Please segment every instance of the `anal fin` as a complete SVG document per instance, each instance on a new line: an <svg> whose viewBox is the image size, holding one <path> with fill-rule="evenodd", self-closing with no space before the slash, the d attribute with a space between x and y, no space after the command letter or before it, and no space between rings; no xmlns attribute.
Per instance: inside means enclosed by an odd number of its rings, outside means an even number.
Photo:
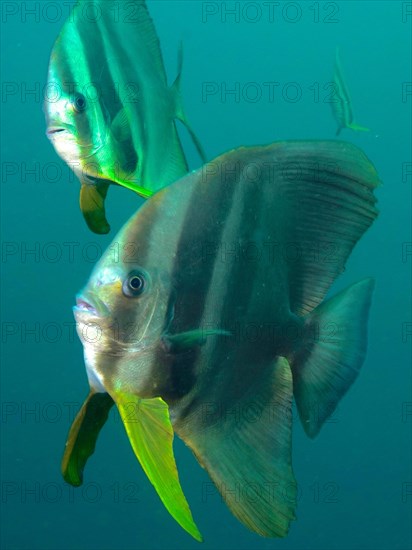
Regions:
<svg viewBox="0 0 412 550"><path fill-rule="evenodd" d="M233 514L249 529L264 537L283 537L287 535L291 521L295 519L297 488L291 465L292 403L293 388L292 375L288 361L279 356L272 364L266 366L265 376L257 379L256 387L251 388L247 395L225 409L225 403L199 402L192 415L176 427L178 435L191 447L200 463L204 466ZM207 414L211 407L216 409L216 416Z"/></svg>

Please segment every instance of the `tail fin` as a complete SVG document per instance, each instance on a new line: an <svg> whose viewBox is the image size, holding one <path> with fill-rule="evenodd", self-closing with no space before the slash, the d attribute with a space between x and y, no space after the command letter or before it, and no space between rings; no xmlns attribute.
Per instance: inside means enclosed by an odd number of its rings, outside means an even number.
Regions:
<svg viewBox="0 0 412 550"><path fill-rule="evenodd" d="M365 279L351 286L320 305L307 316L305 326L306 336L302 347L295 356L292 362L292 368L294 383L294 395L302 424L307 435L313 438L318 434L323 424L336 408L337 404L357 377L366 355L367 339L367 322L374 283L374 279Z"/></svg>
<svg viewBox="0 0 412 550"><path fill-rule="evenodd" d="M171 88L172 93L174 97L175 105L175 114L176 118L182 122L185 126L190 135L192 140L201 159L203 164L207 162L206 156L204 152L203 148L199 140L190 125L188 121L184 111L182 98L180 89L181 87L181 80L183 61L183 48L181 43L179 44L178 59L178 71L177 76Z"/></svg>
<svg viewBox="0 0 412 550"><path fill-rule="evenodd" d="M177 433L193 450L198 460L206 469L231 511L245 526L262 536L271 537L283 537L287 535L290 523L295 517L294 511L296 506L297 488L291 465L291 408L293 392L292 375L288 361L279 357L275 362L265 366L266 375L257 381L256 387L250 389L247 396L239 397L235 404L228 402L209 402L197 403L197 409L190 418L185 420L181 426L176 426Z"/></svg>

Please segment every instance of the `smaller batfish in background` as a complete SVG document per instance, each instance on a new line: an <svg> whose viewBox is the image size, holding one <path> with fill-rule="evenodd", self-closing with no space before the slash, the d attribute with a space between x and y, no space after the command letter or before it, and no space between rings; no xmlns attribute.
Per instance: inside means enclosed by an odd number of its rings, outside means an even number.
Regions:
<svg viewBox="0 0 412 550"><path fill-rule="evenodd" d="M334 93L330 102L333 114L338 126L336 133L338 136L343 128L348 128L355 131L369 131L369 128L363 127L355 123L352 107L352 103L346 83L343 76L338 47L337 47L335 60L333 86L334 84Z"/></svg>
<svg viewBox="0 0 412 550"><path fill-rule="evenodd" d="M73 485L81 485L85 463L94 450L97 438L113 403L118 408L134 452L170 514L197 540L201 539L181 487L173 452L173 437L176 432L207 471L233 514L247 527L263 537L285 537L295 515L297 488L292 466L292 398L296 402L302 424L309 437L315 437L359 373L366 354L368 315L374 282L367 278L325 300L332 283L342 272L353 247L376 218L374 190L379 181L375 170L364 154L352 144L336 141L289 141L262 147L239 148L227 153L150 197L115 238L122 253L115 261L110 249L97 264L86 287L78 296L74 310L78 334L83 343L90 392L70 430L62 465L64 479ZM251 326L258 330L258 337L247 337ZM89 336L93 325L99 333L97 338ZM297 254L288 253L291 243Z"/></svg>
<svg viewBox="0 0 412 550"><path fill-rule="evenodd" d="M47 122L47 135L58 153L76 173L81 183L80 206L89 228L96 233L108 233L110 228L105 215L105 200L109 184L116 183L147 197L187 173L188 168L175 125L176 117L186 125L203 160L204 154L196 137L188 125L183 110L179 88L180 81L181 53L179 57L179 74L172 88L168 87L158 38L144 0L121 2L110 0L79 0L65 24L52 50L48 74L47 96L44 105Z"/></svg>

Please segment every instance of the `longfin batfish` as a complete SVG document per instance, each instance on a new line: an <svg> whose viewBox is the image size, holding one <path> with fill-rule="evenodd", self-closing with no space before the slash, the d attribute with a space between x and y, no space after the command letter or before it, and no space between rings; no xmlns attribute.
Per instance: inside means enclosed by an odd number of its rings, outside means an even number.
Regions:
<svg viewBox="0 0 412 550"><path fill-rule="evenodd" d="M249 529L265 537L285 537L295 514L297 490L291 459L292 401L294 397L304 429L310 438L316 435L358 375L366 354L367 322L374 282L366 278L325 301L326 294L343 269L354 246L378 215L374 190L380 181L372 164L357 147L341 141L289 141L262 147L240 148L227 153L149 198L115 238L122 257L114 259L110 248L98 263L74 308L78 334L82 341L91 394L71 429L63 461L63 474L67 481L77 485L113 401L119 409L134 452L169 512L196 540L201 540L179 482L172 446L174 431L183 439L210 476L234 515ZM89 336L90 325L98 328L98 338Z"/></svg>
<svg viewBox="0 0 412 550"><path fill-rule="evenodd" d="M104 205L109 184L115 183L132 190L145 198L187 173L188 167L175 125L176 117L187 126L203 161L204 154L200 144L186 120L180 95L181 52L179 56L178 76L172 87L168 87L158 38L144 0L133 0L125 3L112 0L78 0L53 47L49 66L47 91L44 105L47 119L47 135L58 153L76 173L82 185L80 206L89 228L96 233L107 233L110 229L105 213Z"/></svg>
<svg viewBox="0 0 412 550"><path fill-rule="evenodd" d="M336 51L334 71L334 78L333 82L334 86L334 94L331 101L331 105L333 114L338 126L336 133L337 137L339 135L342 129L347 128L356 131L370 131L370 129L359 125L355 122L352 107L352 103L346 83L344 79L340 59L338 47Z"/></svg>

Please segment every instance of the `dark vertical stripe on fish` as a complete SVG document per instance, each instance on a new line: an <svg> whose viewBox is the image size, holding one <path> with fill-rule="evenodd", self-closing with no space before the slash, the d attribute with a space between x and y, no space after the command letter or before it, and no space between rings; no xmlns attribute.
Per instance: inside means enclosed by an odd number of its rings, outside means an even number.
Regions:
<svg viewBox="0 0 412 550"><path fill-rule="evenodd" d="M225 272L227 283L224 287L224 295L216 294L211 294L209 299L214 301L206 309L217 312L221 315L218 320L219 328L231 331L236 323L241 323L245 324L248 319L249 306L254 294L256 284L261 282L256 280L253 264L251 270L244 270L245 262L237 259L235 254L241 252L242 243L250 242L262 219L260 210L265 203L265 191L257 189L255 185L242 179L236 183L236 193L233 198L233 203L238 205L241 210L236 220L236 227L230 230L230 235L234 237L234 242L225 243L219 242L220 249L226 248L227 253L232 246L234 253L231 257L232 263ZM241 343L233 331L232 337L215 337L213 341L213 349L209 348L206 355L199 354L197 361L207 361L207 368L197 369L203 371L212 380L219 379L217 369L224 368L225 361L231 352L242 356ZM179 414L179 421L183 420L201 405L202 395L188 402L184 408ZM244 380L244 376L249 376L252 383L255 376L246 357L242 357L239 366L238 376ZM210 325L210 319L203 318L201 323ZM237 192L241 194L240 201L235 200ZM228 314L232 315L236 312L235 318L228 318ZM246 363L249 373L242 368ZM236 395L235 387L232 394ZM222 256L219 261L224 261ZM242 170L245 174L247 170ZM221 392L225 392L224 387Z"/></svg>
<svg viewBox="0 0 412 550"><path fill-rule="evenodd" d="M206 298L212 276L222 232L233 205L233 194L236 188L235 180L227 183L208 185L207 181L203 182L197 182L189 204L177 246L175 259L172 271L172 279L175 291L179 301L175 305L175 323L171 323L175 333L199 328L203 313ZM202 281L200 288L192 281ZM199 175L201 179L207 171L203 170ZM197 298L193 302L193 292L196 292ZM201 296L198 296L197 291L201 291Z"/></svg>
<svg viewBox="0 0 412 550"><path fill-rule="evenodd" d="M68 85L66 91L70 97L76 91L84 94L88 85L90 84L90 64L85 54L85 49L83 46L83 40L80 33L80 25L70 27L70 32L76 32L82 45L83 59L88 68L87 75L89 81L79 80L77 76L79 69L78 65L79 61L68 48L69 41L63 40L59 43L62 49L62 65L70 76L70 80L66 81ZM86 107L86 111L78 116L82 116L76 122L80 127L80 119L81 121L81 135L92 136L92 130L90 124L90 118L89 107ZM65 86L65 82L62 78L62 85ZM76 13L76 17L81 17L80 14ZM89 100L86 96L86 102ZM72 96L70 100L74 100Z"/></svg>
<svg viewBox="0 0 412 550"><path fill-rule="evenodd" d="M129 174L137 173L139 158L139 153L138 146L144 152L148 146L147 130L145 126L144 117L143 83L138 76L140 76L137 70L135 78L139 81L127 82L121 81L115 86L113 74L114 67L106 63L107 67L107 72L110 76L111 82L107 89L113 89L113 103L119 107L112 115L113 119L117 113L124 109L128 116L138 117L139 120L133 122L140 129L139 136L139 143L133 143L133 137L138 129L136 127L132 133L132 139L127 144L128 152L127 165L121 167ZM99 23L100 34L108 37L110 52L106 46L106 59L113 59L112 55L115 55L115 64L133 66L135 62L133 58L129 53L122 45L120 38L115 32L114 36L118 38L114 44L116 51L110 51L113 50L112 32L107 23L111 21L111 17L107 17L108 21L103 17ZM140 166L140 180L145 182L145 165ZM136 86L138 95L135 98ZM139 109L135 105L136 101L139 105ZM128 109L126 103L130 104Z"/></svg>
<svg viewBox="0 0 412 550"><path fill-rule="evenodd" d="M149 257L152 252L152 234L155 230L158 223L159 218L162 218L162 197L159 195L143 205L142 209L146 209L147 214L145 218L142 216L143 212L139 210L139 219L140 223L136 223L136 215L131 219L127 228L122 235L122 239L117 244L120 255L119 259L119 263L123 270L125 279L133 269L144 267L147 263ZM142 319L139 315L139 309L135 307L134 301L133 306L130 311L129 326L133 326L137 323L144 323L147 319ZM118 299L113 302L113 311L122 311L125 316L124 297L121 292ZM113 376L115 376L116 365L113 360ZM119 342L119 349L122 349L122 344ZM119 357L124 354L120 350ZM144 219L148 223L142 223Z"/></svg>
<svg viewBox="0 0 412 550"><path fill-rule="evenodd" d="M88 67L88 80L87 84L93 83L97 86L100 94L100 102L103 112L106 111L111 120L106 120L107 125L111 122L117 113L122 107L121 101L118 95L118 91L107 62L108 58L108 53L106 50L105 45L100 32L96 32L91 35L90 30L87 25L83 27L80 23L77 28L82 46L82 51ZM92 78L92 74L100 74L99 79L95 80ZM93 49L84 45L90 43L93 40L94 45ZM101 81L103 74L106 81Z"/></svg>
<svg viewBox="0 0 412 550"><path fill-rule="evenodd" d="M202 322L206 300L211 282L222 234L233 205L233 195L237 187L235 178L217 185L214 180L210 186L207 181L197 181L194 185L194 189L189 202L176 247L175 259L171 272L172 287L166 312L170 312L174 307L174 316L172 320L165 318L165 326L173 334L202 328ZM188 392L187 378L195 382L194 372L199 353L199 348L191 350L190 354L184 356L184 368L179 373L180 363L179 358L171 363L171 367L176 371L170 375L170 380L174 381L175 388L169 388L169 398L180 396L183 385ZM160 348L154 356L152 367L155 372L164 362L164 350ZM196 177L207 179L208 167L207 165ZM185 377L185 384L179 382L180 375ZM224 168L220 163L216 168L221 172Z"/></svg>

